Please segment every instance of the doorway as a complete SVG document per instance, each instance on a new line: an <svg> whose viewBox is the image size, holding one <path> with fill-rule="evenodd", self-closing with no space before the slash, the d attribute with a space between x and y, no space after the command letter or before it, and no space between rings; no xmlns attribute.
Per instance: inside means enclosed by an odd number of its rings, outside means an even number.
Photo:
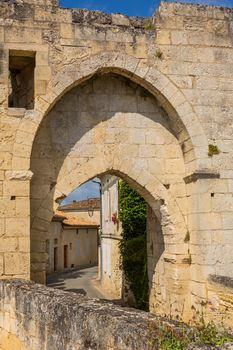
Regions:
<svg viewBox="0 0 233 350"><path fill-rule="evenodd" d="M64 245L64 268L68 268L68 245Z"/></svg>
<svg viewBox="0 0 233 350"><path fill-rule="evenodd" d="M58 251L57 247L54 247L54 271L57 271L58 263Z"/></svg>

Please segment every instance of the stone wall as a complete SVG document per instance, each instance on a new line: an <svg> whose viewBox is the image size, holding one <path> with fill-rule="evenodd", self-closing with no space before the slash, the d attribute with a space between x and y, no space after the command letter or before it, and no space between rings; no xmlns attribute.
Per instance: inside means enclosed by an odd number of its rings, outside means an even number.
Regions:
<svg viewBox="0 0 233 350"><path fill-rule="evenodd" d="M187 258L188 247L187 243L183 242L186 232L184 219L185 209L182 201L178 209L175 200L177 186L182 192L177 196L181 199L185 190L183 179L185 175L185 167L181 148L169 124L169 118L165 111L160 107L157 100L143 88L124 77L114 74L108 73L94 77L74 88L63 97L48 114L41 125L36 136L31 156L31 169L34 174L31 183L31 233L32 247L36 247L36 242L42 241L50 224L53 206L56 201L56 189L64 194L81 184L82 179L87 180L104 172L114 171L123 177L130 174L127 169L131 163L131 171L136 169L138 178L133 175L129 179L142 195L146 195L143 186L138 184L143 181L142 170L150 175L152 182L156 178L163 183L170 183L170 199L168 203L170 209L176 216L176 222L172 222L172 218L167 219L174 231L169 237L165 236L165 243L164 256L175 253L179 245L180 255L176 257L184 267L182 271L182 283L179 287L186 293L188 288L187 274L190 266L180 260ZM44 281L39 278L44 272L45 254L32 248L31 254L33 264L32 277L40 282ZM173 304L173 309L182 310L181 304L177 303L177 294L173 295L172 278L173 268L170 264L168 268L162 267L171 271L165 280L166 290ZM117 247L114 241L110 254L110 240L104 237L104 244L108 244L107 252L104 256L106 274L114 274L112 260ZM158 287L164 287L164 282L155 288L154 282L151 294L160 294ZM159 205L159 201L156 197L148 200L151 206ZM166 236L169 229L166 222L163 226L163 231ZM54 201L50 200L54 183ZM108 233L103 223L104 234ZM162 265L168 264L161 259ZM161 270L155 264L154 269ZM162 304L162 300L158 300L157 304ZM105 167L101 171L99 165ZM176 264L175 269L180 269Z"/></svg>
<svg viewBox="0 0 233 350"><path fill-rule="evenodd" d="M157 324L167 323L149 314L131 309L123 309L110 303L94 299L87 298L80 294L70 293L57 290L34 284L32 281L14 280L0 281L0 350L18 349L27 350L63 350L67 349L80 350L88 349L115 350L151 350L157 348L152 346L156 341ZM173 327L172 323L169 324Z"/></svg>
<svg viewBox="0 0 233 350"><path fill-rule="evenodd" d="M17 277L44 281L46 256L45 241L48 226L59 198L69 193L80 184L99 174L113 173L126 179L145 199L156 215L162 228L165 249L156 267L163 266L165 285L158 284L160 289L155 293L156 312L186 319L192 318L192 310L203 311L203 305L214 302L220 294L217 286L208 282L209 274L233 278L232 240L233 212L232 188L233 182L232 148L233 144L232 120L233 116L232 94L233 86L232 52L233 46L233 13L231 9L205 6L162 2L152 18L136 18L77 9L62 9L55 0L27 1L16 0L0 2L0 115L1 119L0 182L0 274L2 278ZM34 98L34 109L8 107L9 84L9 58L12 51L27 57L35 55ZM111 74L117 75L115 88L104 93L104 79L111 83ZM209 145L215 145L217 152L209 153ZM222 295L215 307L221 309ZM46 132L42 131L45 125L52 126ZM99 88L94 82L102 81ZM76 95L81 96L80 106ZM124 92L118 90L119 85Z"/></svg>
<svg viewBox="0 0 233 350"><path fill-rule="evenodd" d="M183 324L130 308L122 308L105 301L85 297L80 294L70 293L38 285L33 282L17 279L0 281L0 350L81 350L94 350L98 349L105 350L158 350L160 342L163 337L165 330L172 330L173 334L187 333L191 330ZM209 349L224 350L232 350L232 342L215 348L194 343L189 345L189 350Z"/></svg>

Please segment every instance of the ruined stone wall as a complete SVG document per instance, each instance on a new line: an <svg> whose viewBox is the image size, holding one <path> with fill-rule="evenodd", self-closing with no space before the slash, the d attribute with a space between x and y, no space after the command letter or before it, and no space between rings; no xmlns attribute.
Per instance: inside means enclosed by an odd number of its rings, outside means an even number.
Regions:
<svg viewBox="0 0 233 350"><path fill-rule="evenodd" d="M18 349L27 350L62 350L67 349L82 350L86 349L117 350L149 350L151 344L156 343L156 331L157 329L156 322L162 322L155 317L146 313L130 309L123 309L120 307L100 300L87 298L80 294L69 293L44 287L27 281L18 280L6 281L0 281L0 350Z"/></svg>
<svg viewBox="0 0 233 350"><path fill-rule="evenodd" d="M3 278L14 277L30 278L31 271L38 272L37 278L42 281L45 269L45 232L58 198L74 189L74 185L80 184L99 173L114 171L128 179L143 196L156 213L163 228L163 235L167 244L162 263L170 275L166 286L160 286L164 298L155 311L173 316L177 314L191 318L191 310L203 309L205 303L215 304L217 309L223 306L223 298L215 284L210 285L208 279L209 275L233 277L232 241L233 211L232 191L233 177L232 153L233 145L232 121L233 117L232 101L233 79L232 61L233 33L233 13L231 9L174 3L162 3L152 18L131 18L121 15L112 15L84 10L60 8L55 0L28 1L1 1L0 6L0 78L1 156L0 167L0 273ZM88 133L84 135L85 146L79 144L75 152L79 152L86 161L77 164L77 169L68 173L63 182L51 174L51 169L58 175L57 163L47 156L52 152L49 147L38 152L44 171L41 177L46 180L37 191L46 195L46 201L30 196L32 159L31 152L34 145L39 143L37 131L43 124L46 115L51 116L58 108L56 104L62 97L72 99L72 89L98 73L111 73L122 76L142 87L152 96L157 106L164 111L162 120L167 126L166 132L172 134L181 153L184 167L179 186L144 169L144 160L150 152L154 153L154 146L136 158L130 157L125 161L113 163L115 146L122 142L122 134L114 134L114 147L107 146L106 139L102 145L106 152L97 157L98 148L88 143ZM9 60L14 50L30 58L35 53L35 72L34 81L35 99L33 109L19 108L8 108ZM42 206L37 214L37 233L30 244L30 216L34 217L37 205ZM56 131L62 141L66 135L67 123L63 120ZM61 142L61 153L57 142L53 143L58 161L62 159L66 142ZM70 114L65 110L67 119L74 120L75 104L70 107ZM41 168L34 166L34 181L39 181ZM173 302L170 298L170 292L175 293L174 300L185 300L186 305ZM52 124L59 124L60 117L55 112ZM217 146L214 154L208 150L211 144ZM188 271L183 282L183 271L184 265ZM35 252L34 260L30 263L31 251ZM126 100L116 94L114 98L122 99L122 106ZM175 171L177 165L167 160ZM127 109L136 105L127 102ZM126 152L135 148L133 142ZM118 115L117 126L123 118ZM120 109L119 113L133 112ZM95 100L98 111L98 96ZM154 163L157 156L151 156ZM173 157L173 149L168 153ZM65 150L67 156L71 151ZM48 159L42 163L43 157Z"/></svg>
<svg viewBox="0 0 233 350"><path fill-rule="evenodd" d="M67 349L80 350L93 350L97 349L106 350L158 350L166 330L172 330L173 334L187 333L191 330L183 324L130 308L123 308L101 300L88 298L82 295L49 288L28 281L16 279L0 281L0 350L63 350ZM232 343L221 345L210 349L223 350L232 350ZM200 344L193 344L189 345L190 350L200 350L207 347Z"/></svg>

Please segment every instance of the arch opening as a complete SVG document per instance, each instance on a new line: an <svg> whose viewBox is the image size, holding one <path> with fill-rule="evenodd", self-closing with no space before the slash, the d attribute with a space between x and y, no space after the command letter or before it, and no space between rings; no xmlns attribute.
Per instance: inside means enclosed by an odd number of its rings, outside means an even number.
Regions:
<svg viewBox="0 0 233 350"><path fill-rule="evenodd" d="M155 287L154 274L156 265L159 264L159 260L164 251L164 242L160 220L159 201L157 210L152 210L143 197L124 180L119 177L119 172L101 174L80 186L65 198L59 205L48 227L46 239L47 264L46 269L46 282L48 286L79 293L92 297L110 300L118 304L149 310L149 299L153 297Z"/></svg>
<svg viewBox="0 0 233 350"><path fill-rule="evenodd" d="M112 73L97 75L65 94L50 111L41 124L34 142L31 159L31 169L34 174L31 184L31 277L43 283L46 266L45 239L51 219L58 205L59 200L83 183L98 175L109 174L118 176L127 181L147 202L151 210L151 222L159 221L164 242L164 250L154 267L151 263L155 283L157 283L158 289L150 299L150 310L170 314L172 309L176 314L181 314L184 307L183 295L188 293L189 285L189 267L187 261L188 245L183 243L186 233L185 206L186 191L183 179L185 174L185 163L182 149L176 133L170 124L170 118L158 101L145 89L126 78Z"/></svg>

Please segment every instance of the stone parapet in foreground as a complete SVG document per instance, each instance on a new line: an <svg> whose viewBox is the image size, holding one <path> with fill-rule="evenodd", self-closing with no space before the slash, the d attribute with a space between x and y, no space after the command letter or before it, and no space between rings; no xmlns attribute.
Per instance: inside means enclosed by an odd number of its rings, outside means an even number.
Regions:
<svg viewBox="0 0 233 350"><path fill-rule="evenodd" d="M87 298L80 294L70 293L50 288L27 281L18 279L0 280L0 350L37 350L93 349L142 350L157 349L159 329L161 330L161 326L178 329L177 323L141 311L128 308L123 308L101 300ZM227 344L220 349L232 349L231 344ZM195 346L191 349L200 349L200 346Z"/></svg>

